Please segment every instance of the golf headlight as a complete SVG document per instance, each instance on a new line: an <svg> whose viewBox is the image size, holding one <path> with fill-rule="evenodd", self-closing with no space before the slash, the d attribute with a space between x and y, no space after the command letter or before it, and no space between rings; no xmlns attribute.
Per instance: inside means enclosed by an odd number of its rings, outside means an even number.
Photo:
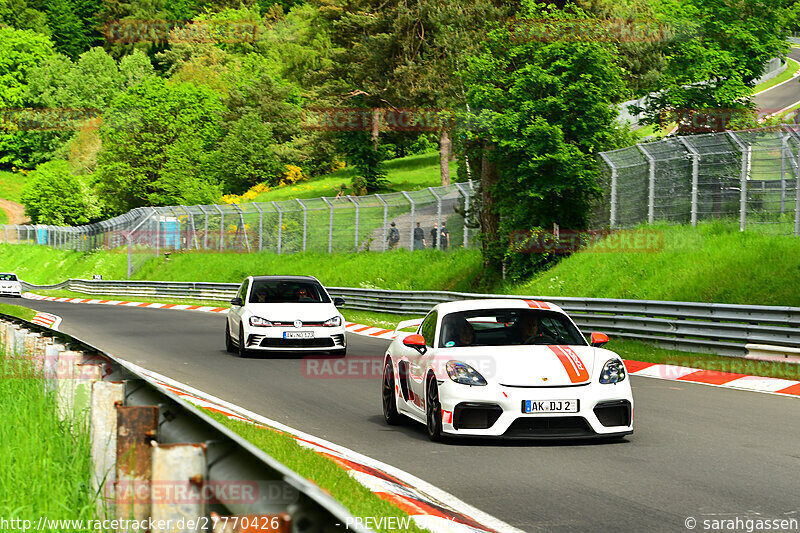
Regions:
<svg viewBox="0 0 800 533"><path fill-rule="evenodd" d="M476 386L483 386L487 385L487 382L483 376L468 364L456 361L450 361L446 363L446 370L451 380L457 383Z"/></svg>
<svg viewBox="0 0 800 533"><path fill-rule="evenodd" d="M329 319L323 323L323 326L328 327L336 327L341 326L341 319L338 315L334 317Z"/></svg>
<svg viewBox="0 0 800 533"><path fill-rule="evenodd" d="M255 316L251 316L249 320L250 325L256 327L272 327L273 325L271 322L263 318Z"/></svg>
<svg viewBox="0 0 800 533"><path fill-rule="evenodd" d="M626 377L626 371L623 362L618 359L610 359L605 363L600 376L600 384L614 384L623 381Z"/></svg>

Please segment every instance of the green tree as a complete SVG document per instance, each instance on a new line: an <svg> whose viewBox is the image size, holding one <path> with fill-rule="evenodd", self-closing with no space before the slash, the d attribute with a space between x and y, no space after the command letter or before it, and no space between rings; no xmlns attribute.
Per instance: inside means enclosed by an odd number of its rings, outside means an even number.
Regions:
<svg viewBox="0 0 800 533"><path fill-rule="evenodd" d="M109 199L110 207L114 213L121 213L136 207L152 205L172 205L180 203L209 203L217 199L221 191L211 175L210 163L221 134L219 123L223 107L217 94L206 87L189 83L171 83L159 78L152 77L131 88L114 100L104 118L101 133L103 147L98 159L98 190Z"/></svg>
<svg viewBox="0 0 800 533"><path fill-rule="evenodd" d="M646 119L642 122L656 124L663 120L662 114L669 109L735 109L746 110L755 107L750 97L757 80L764 72L765 64L771 59L788 51L789 45L786 40L786 25L787 9L792 0L777 0L766 2L759 0L739 0L735 2L723 2L716 0L690 0L682 3L672 2L668 4L682 26L682 37L667 43L665 50L666 62L662 76L658 79L659 91L650 96L645 107Z"/></svg>
<svg viewBox="0 0 800 533"><path fill-rule="evenodd" d="M53 55L53 44L47 36L28 30L20 30L0 27L0 91L0 108L9 110L26 106L25 90L29 74L37 66ZM31 168L31 161L40 158L34 132L27 131L19 124L17 112L7 111L0 118L0 164Z"/></svg>
<svg viewBox="0 0 800 533"><path fill-rule="evenodd" d="M25 0L0 0L0 22L18 29L26 29L47 35L49 35L50 31L47 25L47 16L45 12L32 5Z"/></svg>
<svg viewBox="0 0 800 533"><path fill-rule="evenodd" d="M255 113L249 113L233 122L215 154L217 174L222 182L225 191L240 194L256 184L264 182L274 186L278 184L285 169L285 165L278 156L276 142L273 132L272 124L264 121Z"/></svg>
<svg viewBox="0 0 800 533"><path fill-rule="evenodd" d="M99 203L91 188L79 177L73 174L68 163L62 159L40 164L32 174L23 191L21 200L25 207L25 213L34 224L63 225L76 225L85 224L98 218L100 214Z"/></svg>
<svg viewBox="0 0 800 533"><path fill-rule="evenodd" d="M510 276L527 275L547 258L532 254L515 254L508 244L511 231L551 227L554 222L567 229L586 229L591 200L599 193L597 152L615 147L626 140L616 125L617 110L613 104L626 92L622 69L617 65L614 44L570 41L543 42L516 38L507 26L490 32L483 52L471 59L465 76L472 108L482 110L476 123L480 150L475 152L473 161L480 161L481 189L480 216L484 260L488 274L497 273L504 261ZM545 5L529 4L522 16L530 21L590 18L584 11L569 4L562 11Z"/></svg>

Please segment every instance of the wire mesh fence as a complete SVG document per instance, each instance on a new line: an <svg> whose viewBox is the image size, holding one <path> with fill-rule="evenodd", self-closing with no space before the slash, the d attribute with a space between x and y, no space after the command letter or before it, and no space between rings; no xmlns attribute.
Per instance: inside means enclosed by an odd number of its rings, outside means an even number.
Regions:
<svg viewBox="0 0 800 533"><path fill-rule="evenodd" d="M736 219L742 231L750 225L761 226L777 233L800 235L800 174L797 169L800 158L800 128L796 125L784 125L746 131L713 133L669 138L600 154L603 162L605 196L604 206L595 212L595 224L616 228L632 227L644 223L664 222L696 225L700 221L723 219Z"/></svg>
<svg viewBox="0 0 800 533"><path fill-rule="evenodd" d="M151 258L167 252L186 250L206 251L267 252L286 254L307 251L325 253L431 248L467 248L475 245L474 229L468 227L466 222L474 189L472 182L409 192L301 199L256 203L138 208L115 218L86 226L66 227L39 225L4 225L0 230L0 242L48 245L57 248L84 251L103 249L127 253L129 277ZM446 228L446 237L441 239L442 228Z"/></svg>

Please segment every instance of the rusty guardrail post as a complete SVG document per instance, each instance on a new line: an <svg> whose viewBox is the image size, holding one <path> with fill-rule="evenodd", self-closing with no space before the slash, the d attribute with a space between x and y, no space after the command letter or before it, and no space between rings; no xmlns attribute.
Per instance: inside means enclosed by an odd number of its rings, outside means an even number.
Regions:
<svg viewBox="0 0 800 533"><path fill-rule="evenodd" d="M150 494L152 466L151 442L156 439L159 418L157 406L127 406L117 405L116 480L115 490L116 510L116 517L121 520L145 520L151 516L151 498ZM120 532L129 533L121 529Z"/></svg>
<svg viewBox="0 0 800 533"><path fill-rule="evenodd" d="M152 453L151 516L156 527L150 533L172 533L196 531L203 531L203 521L197 518L207 516L206 507L208 492L205 485L207 477L207 457L205 444L160 444L152 442ZM162 524L169 527L162 529L157 527Z"/></svg>
<svg viewBox="0 0 800 533"><path fill-rule="evenodd" d="M117 405L123 405L125 388L123 382L111 382L96 381L92 385L90 438L93 468L92 483L92 492L98 495L98 512L104 518L114 516L113 511L114 487L116 479L117 423Z"/></svg>

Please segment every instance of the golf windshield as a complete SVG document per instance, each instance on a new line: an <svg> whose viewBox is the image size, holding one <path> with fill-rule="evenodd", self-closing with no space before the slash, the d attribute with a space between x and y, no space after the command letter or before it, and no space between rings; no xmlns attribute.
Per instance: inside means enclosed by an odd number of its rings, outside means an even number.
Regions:
<svg viewBox="0 0 800 533"><path fill-rule="evenodd" d="M330 299L323 289L319 284L312 281L296 280L255 280L251 289L249 303L330 303Z"/></svg>
<svg viewBox="0 0 800 533"><path fill-rule="evenodd" d="M15 274L0 274L0 281L17 281L17 278Z"/></svg>
<svg viewBox="0 0 800 533"><path fill-rule="evenodd" d="M554 311L527 309L488 309L450 313L442 319L439 347L535 345L588 345L580 332L565 315Z"/></svg>

